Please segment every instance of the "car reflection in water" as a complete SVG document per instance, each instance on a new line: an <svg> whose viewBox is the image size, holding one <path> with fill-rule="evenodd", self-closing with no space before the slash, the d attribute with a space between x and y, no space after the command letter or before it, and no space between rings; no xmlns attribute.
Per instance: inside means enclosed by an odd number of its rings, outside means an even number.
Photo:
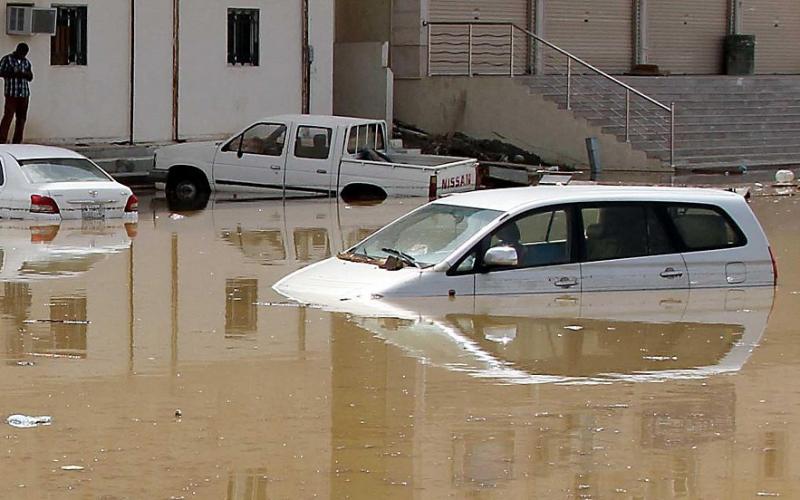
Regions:
<svg viewBox="0 0 800 500"><path fill-rule="evenodd" d="M3 285L0 300L0 313L20 335L7 336L6 356L13 363L32 357L56 357L85 358L87 353L88 301L84 290L58 291L58 287L50 289L43 316L32 318L33 295L32 287L35 282L48 279L76 277L88 271L111 255L128 250L137 232L137 224L116 220L87 222L63 221L52 225L26 221L5 221L0 224L0 281Z"/></svg>
<svg viewBox="0 0 800 500"><path fill-rule="evenodd" d="M0 221L0 281L23 281L76 275L87 271L109 255L130 249L132 239L137 235L137 224L111 220L107 221L65 221L55 224L47 224L25 221Z"/></svg>
<svg viewBox="0 0 800 500"><path fill-rule="evenodd" d="M511 296L487 298L429 299L424 303L385 304L393 311L362 310L350 319L363 328L429 364L511 383L600 383L618 380L638 381L701 377L737 371L742 368L764 333L775 293L772 288L687 291L608 292L553 296Z"/></svg>

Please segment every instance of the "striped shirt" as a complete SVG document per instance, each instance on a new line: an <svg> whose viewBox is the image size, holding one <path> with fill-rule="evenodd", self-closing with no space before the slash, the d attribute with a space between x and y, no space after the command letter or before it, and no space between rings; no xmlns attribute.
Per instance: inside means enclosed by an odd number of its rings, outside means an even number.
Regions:
<svg viewBox="0 0 800 500"><path fill-rule="evenodd" d="M29 81L21 75L32 71L31 64L27 58L18 59L13 53L5 56L0 59L0 75L4 75L4 95L8 97L30 97Z"/></svg>

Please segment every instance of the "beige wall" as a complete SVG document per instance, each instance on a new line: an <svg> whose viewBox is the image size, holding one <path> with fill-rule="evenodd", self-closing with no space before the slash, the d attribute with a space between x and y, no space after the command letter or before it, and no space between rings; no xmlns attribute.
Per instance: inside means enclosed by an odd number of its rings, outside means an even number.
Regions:
<svg viewBox="0 0 800 500"><path fill-rule="evenodd" d="M382 119L391 125L393 106L393 73L387 66L388 52L388 44L377 42L364 42L360 43L337 43L335 47L336 53L336 60L334 84L334 113L338 115Z"/></svg>
<svg viewBox="0 0 800 500"><path fill-rule="evenodd" d="M439 77L420 80L399 80L395 82L395 115L399 120L416 125L430 132L442 134L459 131L478 138L489 139L500 139L537 154L546 162L564 166L587 168L588 162L584 139L593 136L598 138L603 170L664 170L659 162L647 158L644 153L634 150L628 145L601 134L600 129L591 126L583 119L576 119L572 113L558 108L556 104L545 100L540 96L530 94L527 86L509 78L481 77Z"/></svg>
<svg viewBox="0 0 800 500"><path fill-rule="evenodd" d="M336 0L335 14L336 34L335 42L340 43L363 42L371 41L376 42L389 41L392 25L391 12L393 0Z"/></svg>
<svg viewBox="0 0 800 500"><path fill-rule="evenodd" d="M301 62L301 1L253 0L245 5L219 0L185 0L180 3L180 37L179 136L184 139L224 135L259 116L300 111L302 87ZM81 0L88 8L88 64L84 66L50 66L50 35L10 36L0 31L0 52L9 53L20 41L28 43L35 77L26 136L27 142L99 142L128 140L130 132L130 0ZM136 1L136 11L134 136L137 141L167 141L172 138L173 86L172 64L173 24L172 1L148 2ZM311 71L311 112L329 115L332 110L333 32L333 3L325 0L310 0L309 42L315 50ZM227 7L234 6L260 8L260 65L256 67L232 67L227 64ZM38 1L35 6L49 7L51 3Z"/></svg>

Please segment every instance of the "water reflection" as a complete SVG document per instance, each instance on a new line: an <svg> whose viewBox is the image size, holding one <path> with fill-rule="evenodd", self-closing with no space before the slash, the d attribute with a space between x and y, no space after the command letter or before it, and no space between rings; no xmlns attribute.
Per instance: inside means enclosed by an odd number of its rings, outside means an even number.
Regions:
<svg viewBox="0 0 800 500"><path fill-rule="evenodd" d="M258 316L257 312L258 292L258 280L246 278L226 279L225 294L226 298L225 309L225 337L230 338L241 337L254 334L258 331Z"/></svg>
<svg viewBox="0 0 800 500"><path fill-rule="evenodd" d="M65 221L58 224L43 225L39 222L35 223L26 221L2 221L0 225L0 233L4 236L0 240L0 280L4 281L73 276L87 271L106 258L107 255L120 252L128 249L137 230L135 223L125 223L114 221L94 221L88 225L79 221Z"/></svg>
<svg viewBox="0 0 800 500"><path fill-rule="evenodd" d="M374 302L371 317L354 317L353 322L427 362L484 377L500 378L518 383L593 381L616 379L637 380L703 376L739 370L757 344L766 327L774 293L773 288L718 290L583 294L554 296L528 296L447 300L406 301L396 305L382 304L384 310L404 319L382 317Z"/></svg>

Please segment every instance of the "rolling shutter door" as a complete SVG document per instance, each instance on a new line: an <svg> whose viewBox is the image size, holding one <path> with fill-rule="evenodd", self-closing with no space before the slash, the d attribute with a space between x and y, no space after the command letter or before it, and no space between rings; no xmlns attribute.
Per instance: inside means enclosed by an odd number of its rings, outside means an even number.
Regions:
<svg viewBox="0 0 800 500"><path fill-rule="evenodd" d="M618 74L627 72L631 69L633 61L633 23L634 9L632 0L551 0L544 4L544 34L543 38L604 71ZM545 64L548 65L553 58L551 50L543 49L547 56Z"/></svg>
<svg viewBox="0 0 800 500"><path fill-rule="evenodd" d="M430 0L428 20L432 22L504 22L513 23L522 28L529 29L531 23L528 11L529 0ZM509 27L483 27L475 26L473 30L473 72L477 74L489 74L493 73L508 74L510 63ZM435 73L466 74L468 66L468 26L441 27L434 27L431 40L431 66ZM514 58L515 73L520 74L526 72L528 65L528 43L527 36L515 30L514 41Z"/></svg>
<svg viewBox="0 0 800 500"><path fill-rule="evenodd" d="M661 70L676 74L721 74L723 70L723 57L724 41L728 25L729 0L675 0L668 2L661 0L647 2L647 63L658 65Z"/></svg>
<svg viewBox="0 0 800 500"><path fill-rule="evenodd" d="M755 35L756 44L755 53L755 67L756 73L766 74L775 73L800 73L800 11L795 0L744 0L741 14L742 20L741 33Z"/></svg>

